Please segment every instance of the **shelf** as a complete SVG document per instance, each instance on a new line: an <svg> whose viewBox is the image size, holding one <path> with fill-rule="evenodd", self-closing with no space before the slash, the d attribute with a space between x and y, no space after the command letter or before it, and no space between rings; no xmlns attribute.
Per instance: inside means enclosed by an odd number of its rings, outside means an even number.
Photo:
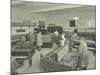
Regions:
<svg viewBox="0 0 100 75"><path fill-rule="evenodd" d="M11 27L34 27L36 25L11 25Z"/></svg>

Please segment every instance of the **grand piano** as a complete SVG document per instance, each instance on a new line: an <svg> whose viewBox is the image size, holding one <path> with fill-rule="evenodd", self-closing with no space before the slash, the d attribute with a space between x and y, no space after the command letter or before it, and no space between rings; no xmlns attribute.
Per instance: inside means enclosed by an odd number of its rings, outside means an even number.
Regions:
<svg viewBox="0 0 100 75"><path fill-rule="evenodd" d="M63 71L69 71L76 70L79 60L79 57L77 52L71 52L73 53L70 52L69 54L69 48L67 47L69 47L67 43L65 46L58 48L55 49L46 54L40 54L40 60L41 68L44 72L48 72Z"/></svg>

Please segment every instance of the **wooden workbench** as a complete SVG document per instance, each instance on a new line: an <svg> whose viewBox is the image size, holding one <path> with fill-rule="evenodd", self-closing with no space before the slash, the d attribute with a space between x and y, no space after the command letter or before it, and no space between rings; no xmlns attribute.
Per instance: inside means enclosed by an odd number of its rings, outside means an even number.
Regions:
<svg viewBox="0 0 100 75"><path fill-rule="evenodd" d="M69 53L68 50L68 48L69 50L68 45L63 46L65 47L61 47L54 50L50 52L44 56L41 56L40 59L40 64L43 66L41 67L44 71L45 72L49 72L62 71L67 71L76 70L77 64L78 66L78 61L79 57L77 56L78 54L77 53L73 54Z"/></svg>

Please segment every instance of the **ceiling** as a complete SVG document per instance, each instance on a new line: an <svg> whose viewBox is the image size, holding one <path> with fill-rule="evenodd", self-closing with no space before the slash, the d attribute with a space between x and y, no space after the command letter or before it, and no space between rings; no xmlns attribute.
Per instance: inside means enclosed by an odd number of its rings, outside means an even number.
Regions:
<svg viewBox="0 0 100 75"><path fill-rule="evenodd" d="M12 0L12 7L15 8L19 8L28 10L32 11L33 10L41 9L53 7L61 5L63 5L63 4L49 3L40 2L28 1L16 0Z"/></svg>
<svg viewBox="0 0 100 75"><path fill-rule="evenodd" d="M21 10L30 12L31 13L40 13L44 14L42 13L49 14L53 14L54 13L55 14L59 12L60 13L62 13L67 12L71 10L72 11L74 9L78 11L78 10L82 10L83 7L84 10L89 9L93 9L96 7L92 6L84 5L70 4L54 3L40 2L30 1L16 0L12 0L12 4L11 2L12 6L12 8L15 9L16 9L16 8Z"/></svg>

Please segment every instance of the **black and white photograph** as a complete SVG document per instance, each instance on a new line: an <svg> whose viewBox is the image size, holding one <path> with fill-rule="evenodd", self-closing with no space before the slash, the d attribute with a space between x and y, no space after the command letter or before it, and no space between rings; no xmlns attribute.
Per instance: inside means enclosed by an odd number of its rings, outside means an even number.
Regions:
<svg viewBox="0 0 100 75"><path fill-rule="evenodd" d="M71 4L67 3L59 3L45 2L18 0L11 0L11 24L10 28L11 30L10 34L11 38L11 64L11 75L24 74L44 73L69 71L77 71L88 70L92 70L96 69L96 6L94 5Z"/></svg>

